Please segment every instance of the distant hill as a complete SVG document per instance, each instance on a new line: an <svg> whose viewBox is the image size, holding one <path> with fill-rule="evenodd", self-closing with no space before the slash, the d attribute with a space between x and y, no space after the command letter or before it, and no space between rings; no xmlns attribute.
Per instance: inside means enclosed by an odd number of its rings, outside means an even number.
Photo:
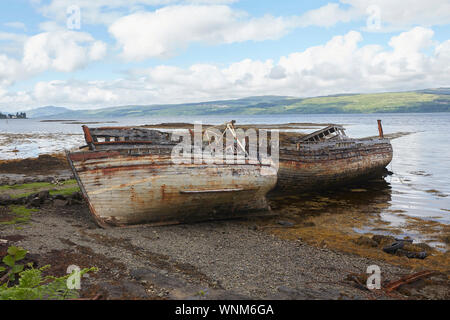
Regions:
<svg viewBox="0 0 450 320"><path fill-rule="evenodd" d="M29 118L41 118L50 117L69 112L71 112L71 110L63 107L47 106L43 107L42 107L26 111L28 119Z"/></svg>
<svg viewBox="0 0 450 320"><path fill-rule="evenodd" d="M450 112L450 88L439 88L405 92L366 94L343 94L309 98L300 98L281 96L262 96L231 100L212 101L199 103L146 105L135 105L105 108L90 110L71 110L64 108L48 107L32 110L29 117L42 117L68 119L135 117L160 116L224 115L250 115L273 114L309 114L332 113L394 113L417 112ZM43 111L48 111L46 116ZM54 110L59 113L52 113Z"/></svg>

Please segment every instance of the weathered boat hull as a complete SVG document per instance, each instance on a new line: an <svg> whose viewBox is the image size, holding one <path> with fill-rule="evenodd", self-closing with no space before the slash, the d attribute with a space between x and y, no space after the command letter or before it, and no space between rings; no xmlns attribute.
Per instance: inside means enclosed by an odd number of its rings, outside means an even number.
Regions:
<svg viewBox="0 0 450 320"><path fill-rule="evenodd" d="M227 218L231 218L255 211L268 210L268 205L264 195L276 185L276 169L259 164L225 164L221 165L173 164L169 155L129 155L112 151L91 151L89 152L68 153L68 157L83 194L90 206L90 210L98 224L103 227L139 224L143 223L156 224L169 224Z"/></svg>
<svg viewBox="0 0 450 320"><path fill-rule="evenodd" d="M301 191L322 189L366 178L372 175L383 172L388 164L392 161L393 151L388 139L369 139L334 141L305 144L300 144L297 148L285 149L280 149L280 158L278 176L278 181L276 190L287 190L296 192Z"/></svg>

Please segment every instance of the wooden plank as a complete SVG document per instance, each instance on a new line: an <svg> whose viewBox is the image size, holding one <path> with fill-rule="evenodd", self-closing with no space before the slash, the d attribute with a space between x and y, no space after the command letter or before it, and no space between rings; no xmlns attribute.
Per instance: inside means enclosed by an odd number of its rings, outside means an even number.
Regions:
<svg viewBox="0 0 450 320"><path fill-rule="evenodd" d="M180 190L180 193L183 194L210 193L214 193L233 192L237 192L244 191L244 189L242 188L235 188L233 189L220 189L202 190Z"/></svg>

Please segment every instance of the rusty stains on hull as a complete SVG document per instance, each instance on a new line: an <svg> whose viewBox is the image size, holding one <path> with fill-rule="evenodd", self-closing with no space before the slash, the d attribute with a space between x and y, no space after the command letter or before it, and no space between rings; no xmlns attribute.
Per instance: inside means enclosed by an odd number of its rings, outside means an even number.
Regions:
<svg viewBox="0 0 450 320"><path fill-rule="evenodd" d="M101 226L109 225L118 226L144 223L159 224L208 220L213 219L233 218L251 212L268 210L268 205L264 195L276 185L276 170L272 169L271 174L267 175L267 169L261 175L262 165L193 165L176 165L165 162L161 164L155 164L159 158L148 155L127 157L122 155L106 159L99 159L93 158L82 161L73 161L74 157L69 157L83 191L89 201L91 212ZM129 162L139 162L139 165L128 166ZM109 164L115 168L105 168ZM124 164L121 168L118 163ZM233 173L239 171L238 175Z"/></svg>
<svg viewBox="0 0 450 320"><path fill-rule="evenodd" d="M94 153L90 152L83 152L70 154L69 156L72 161L85 161L91 159L100 159L107 158L112 156L116 156L120 154L121 153L113 151L109 151L107 152L98 152Z"/></svg>
<svg viewBox="0 0 450 320"><path fill-rule="evenodd" d="M346 139L342 141L335 141L319 142L308 144L303 144L298 147L284 148L280 149L280 164L278 174L277 190L289 190L297 192L300 190L306 190L323 189L355 180L367 178L372 175L383 172L388 164L392 161L393 153L392 147L388 139L383 139Z"/></svg>
<svg viewBox="0 0 450 320"><path fill-rule="evenodd" d="M342 126L330 125L307 136L295 133L284 133L280 135L279 164L278 171L275 167L258 162L253 164L247 157L241 157L232 164L208 164L204 163L174 164L171 157L171 152L176 142L171 141L169 134L154 130L110 127L90 129L83 127L90 152L68 153L68 159L84 196L97 223L102 226L120 226L146 223L155 224L165 224L231 218L251 212L269 209L265 195L277 185L278 190L290 191L309 190L324 188L369 176L382 170L391 162L393 153L391 143L380 134L380 138L351 139L346 136ZM234 130L234 123L226 125L227 130ZM247 154L245 147L241 146L242 151Z"/></svg>

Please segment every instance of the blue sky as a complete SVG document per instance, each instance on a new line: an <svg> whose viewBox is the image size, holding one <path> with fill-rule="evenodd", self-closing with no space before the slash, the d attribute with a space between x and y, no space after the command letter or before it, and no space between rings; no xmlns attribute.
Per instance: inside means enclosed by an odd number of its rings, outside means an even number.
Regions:
<svg viewBox="0 0 450 320"><path fill-rule="evenodd" d="M245 97L251 95L277 94L303 97L339 93L408 90L450 85L450 2L439 0L420 1L354 0L329 1L181 0L77 0L18 0L0 2L0 109L23 110L46 105L54 105L85 109L130 104L174 103Z"/></svg>

